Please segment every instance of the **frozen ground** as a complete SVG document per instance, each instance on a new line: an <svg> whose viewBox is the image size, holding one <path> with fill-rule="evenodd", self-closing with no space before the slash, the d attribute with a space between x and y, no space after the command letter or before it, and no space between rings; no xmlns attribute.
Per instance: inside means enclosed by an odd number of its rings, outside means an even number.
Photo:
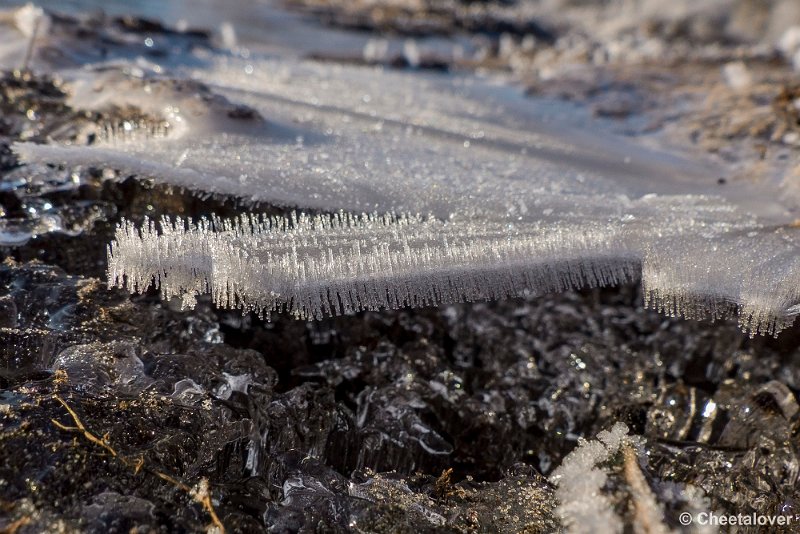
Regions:
<svg viewBox="0 0 800 534"><path fill-rule="evenodd" d="M140 19L52 18L47 36L39 35L30 63L35 73L4 74L2 81L2 236L7 260L1 271L2 354L0 525L10 531L310 531L581 531L592 516L610 530L678 531L681 512L755 513L793 516L796 512L797 331L749 340L732 322L689 322L642 309L644 296L681 287L685 304L709 301L718 308L664 309L695 315L726 313L731 293L759 287L789 295L781 310L794 304L794 219L798 118L791 3L717 2L698 12L662 13L643 2L635 17L601 10L603 24L586 28L587 6L465 4L385 3L297 4L293 13L260 4L230 11L254 17L215 32L176 32ZM525 242L556 267L570 249L586 262L586 238L620 282L644 272L646 295L633 285L539 297L523 290L519 299L413 310L359 312L308 323L277 314L270 322L215 307L202 295L192 311L150 293L134 297L105 289L106 246L120 217L139 224L145 216L236 216L250 209L284 217L291 208L422 211L435 217L402 233L387 227L412 274L455 258L448 238L443 258L435 255L438 238L475 236L475 216L487 244L468 253L479 298L509 264L474 255L503 249L526 256ZM324 288L345 271L323 272L331 257L352 246L348 232L334 237L271 235L281 254L299 246ZM296 35L313 35L317 19L340 41L304 48L245 36L258 26L256 14L294 24ZM207 156L243 147L245 167L305 156L267 182L209 180L241 169ZM25 20L13 19L2 53L8 67L20 66L27 52ZM166 164L178 149L207 152L187 181ZM21 164L9 146L18 141L36 144L41 162L56 154L70 165ZM388 166L354 172L353 161L380 165L383 152L402 155L400 172L377 188L375 178L395 171ZM197 258L168 256L185 280L183 290L198 283ZM492 177L520 145L531 148L506 183ZM387 268L366 253L362 264L342 265L371 280ZM289 294L301 271L272 271L278 296ZM181 108L187 131L176 137L176 117L161 115L164 98ZM175 233L181 254L198 250L191 234ZM455 176L444 193L412 187ZM535 291L580 285L569 273L555 286L530 284ZM615 431L575 450L579 440L613 427ZM425 295L430 280L410 281L412 294ZM201 5L188 24L207 25ZM464 179L471 179L472 196L457 196ZM263 287L263 278L253 279L245 300ZM402 169L415 164L418 176L408 183ZM659 247L635 247L659 233ZM179 24L179 3L165 20ZM743 31L740 12L755 9ZM761 310L774 297L753 296ZM213 192L210 198L169 186ZM520 225L509 240L502 224ZM103 61L103 71L75 68ZM621 236L609 246L609 223ZM333 128L335 141L317 138ZM149 279L144 255L140 281ZM169 81L176 72L193 82Z"/></svg>

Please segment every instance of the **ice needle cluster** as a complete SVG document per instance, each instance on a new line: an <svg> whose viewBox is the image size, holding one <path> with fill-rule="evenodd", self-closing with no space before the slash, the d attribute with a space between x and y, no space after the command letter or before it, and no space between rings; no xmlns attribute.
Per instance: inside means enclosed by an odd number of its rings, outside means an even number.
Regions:
<svg viewBox="0 0 800 534"><path fill-rule="evenodd" d="M201 220L198 224L164 219L159 227L151 221L140 230L125 221L118 229L115 243L110 247L109 278L113 284L140 292L155 281L166 298L180 296L190 305L197 294L211 293L217 304L265 314L284 309L300 318L316 318L366 309L370 310L509 297L529 293L557 292L576 287L610 285L637 279L639 263L625 251L624 244L603 233L588 231L577 233L569 225L515 224L477 220L445 223L433 218L405 215L351 215L342 213L330 216L244 217L237 220Z"/></svg>
<svg viewBox="0 0 800 534"><path fill-rule="evenodd" d="M624 283L642 279L648 304L665 313L693 318L723 318L738 314L743 331L773 335L789 324L797 312L796 258L779 248L791 244L784 229L764 229L730 209L727 214L704 199L696 200L690 221L679 220L690 199L673 199L683 204L674 221L668 218L670 202L655 198L637 210L661 213L664 229L630 215L601 222L575 218L517 221L454 217L448 220L412 215L352 215L346 212L329 215L278 217L247 215L234 220L211 219L194 222L177 218L147 222L142 228L123 220L109 249L109 283L139 293L154 283L166 298L181 297L190 306L198 294L211 293L216 304L267 315L283 309L302 319L360 311L502 298ZM709 266L697 262L697 257L717 257L719 263ZM773 286L775 275L793 281ZM728 261L738 253L739 264Z"/></svg>

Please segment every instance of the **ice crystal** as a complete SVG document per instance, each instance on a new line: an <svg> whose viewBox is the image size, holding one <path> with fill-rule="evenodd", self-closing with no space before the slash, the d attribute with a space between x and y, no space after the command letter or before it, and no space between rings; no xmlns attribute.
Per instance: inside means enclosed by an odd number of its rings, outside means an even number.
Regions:
<svg viewBox="0 0 800 534"><path fill-rule="evenodd" d="M152 222L139 231L124 221L110 252L109 277L112 282L140 292L154 280L166 297L182 296L191 304L193 295L210 292L217 304L262 313L285 308L301 319L368 309L391 308L513 296L530 290L537 293L560 291L576 287L606 285L629 281L638 277L638 262L626 252L624 245L603 231L577 230L566 224L527 223L518 225L487 221L443 221L419 216L365 215L356 217L343 213L334 216L252 217L234 221L204 220L195 225L164 220L159 234Z"/></svg>
<svg viewBox="0 0 800 534"><path fill-rule="evenodd" d="M612 502L602 491L608 477L608 472L599 466L610 460L624 444L628 434L628 427L622 423L617 423L608 431L599 432L596 440L584 441L568 455L550 477L551 482L556 485L556 496L560 503L555 511L568 531L574 534L595 532L622 533L623 522L615 513Z"/></svg>
<svg viewBox="0 0 800 534"><path fill-rule="evenodd" d="M180 297L190 306L198 294L211 293L216 304L265 314L284 309L302 319L366 310L501 298L631 282L642 276L648 303L664 312L695 318L722 318L739 312L742 328L752 333L778 333L793 317L792 305L800 301L794 283L771 285L777 273L771 265L782 265L784 278L791 277L797 260L781 248L782 229L767 231L729 207L721 208L718 199L653 197L629 203L627 215L590 220L569 217L519 221L453 217L446 221L413 215L334 215L278 217L244 216L236 220L162 220L160 225L150 222L140 229L125 220L119 228L109 253L109 279L111 284L141 292L154 283L166 298ZM712 268L692 258L702 253L720 263ZM735 266L727 260L738 252L742 261ZM655 222L647 222L644 213L657 214ZM747 247L753 252L745 257L740 251Z"/></svg>

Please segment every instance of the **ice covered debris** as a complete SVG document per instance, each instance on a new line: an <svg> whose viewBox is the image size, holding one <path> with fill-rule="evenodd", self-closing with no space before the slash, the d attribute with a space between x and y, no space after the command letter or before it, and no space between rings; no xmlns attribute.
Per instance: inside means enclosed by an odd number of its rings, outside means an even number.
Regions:
<svg viewBox="0 0 800 534"><path fill-rule="evenodd" d="M0 65L16 68L27 68L31 53L38 39L48 34L51 22L49 16L45 14L44 10L29 3L22 7L14 9L0 9L0 34L3 38L0 43Z"/></svg>
<svg viewBox="0 0 800 534"><path fill-rule="evenodd" d="M624 532L624 520L614 511L619 499L607 486L619 486L619 482L608 484L609 478L622 476L625 488L629 494L632 515L633 531L654 534L670 534L674 532L664 522L664 512L640 467L638 456L643 444L642 437L629 435L629 429L624 423L616 422L611 429L599 432L595 440L588 441L581 438L578 446L564 458L561 465L555 469L549 480L556 488L555 494L559 504L555 510L568 534L613 533ZM693 488L681 488L680 499L691 506L693 498ZM613 473L619 470L619 456L622 460L622 473Z"/></svg>
<svg viewBox="0 0 800 534"><path fill-rule="evenodd" d="M582 441L580 445L565 457L561 465L550 475L550 480L556 487L556 497L560 503L555 511L570 534L598 532L620 533L624 530L621 518L616 515L612 502L602 491L609 474L599 466L605 463L623 447L628 436L628 427L623 423L617 423L608 431L601 431L594 441Z"/></svg>

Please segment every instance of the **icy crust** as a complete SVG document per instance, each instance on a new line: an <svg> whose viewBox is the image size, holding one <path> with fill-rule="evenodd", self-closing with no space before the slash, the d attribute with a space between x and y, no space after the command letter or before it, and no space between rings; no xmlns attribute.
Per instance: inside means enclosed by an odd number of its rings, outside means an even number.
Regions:
<svg viewBox="0 0 800 534"><path fill-rule="evenodd" d="M698 319L706 318L717 319L738 315L739 324L744 331L763 334L776 334L791 325L800 310L800 261L797 228L792 225L763 227L741 228L720 234L709 232L700 232L691 239L683 238L669 238L657 246L649 246L644 258L642 278L646 304L667 315Z"/></svg>
<svg viewBox="0 0 800 534"><path fill-rule="evenodd" d="M17 144L14 149L25 162L59 162L75 165L103 165L181 187L283 205L331 211L430 213L442 218L464 210L523 216L539 195L597 194L639 196L646 194L706 193L715 188L719 169L643 148L587 124L587 119L562 102L529 100L507 88L495 87L472 78L423 76L285 60L217 58L208 69L186 69L178 74L199 80L203 83L159 77L127 78L116 73L74 73L72 105L81 109L104 108L112 104L134 106L169 123L166 138L110 137L89 147Z"/></svg>
<svg viewBox="0 0 800 534"><path fill-rule="evenodd" d="M163 184L281 206L332 213L378 214L317 219L166 222L160 231L148 223L141 232L124 222L110 251L110 282L141 292L154 281L167 297L182 295L190 305L197 293L212 292L217 304L268 313L285 308L299 318L312 318L356 310L416 306L549 292L642 279L649 305L673 316L720 318L737 313L745 332L775 334L790 323L797 311L797 232L774 187L729 182L722 190L716 181L724 172L715 166L640 147L590 122L577 109L549 100L527 99L514 90L471 77L410 75L379 70L264 57L237 58L205 51L200 59L156 71L145 63L126 72L110 66L62 72L73 88L70 103L74 108L96 111L115 107L134 108L154 123L104 129L91 146L19 143L13 147L23 162L113 167L125 174L151 178Z"/></svg>

